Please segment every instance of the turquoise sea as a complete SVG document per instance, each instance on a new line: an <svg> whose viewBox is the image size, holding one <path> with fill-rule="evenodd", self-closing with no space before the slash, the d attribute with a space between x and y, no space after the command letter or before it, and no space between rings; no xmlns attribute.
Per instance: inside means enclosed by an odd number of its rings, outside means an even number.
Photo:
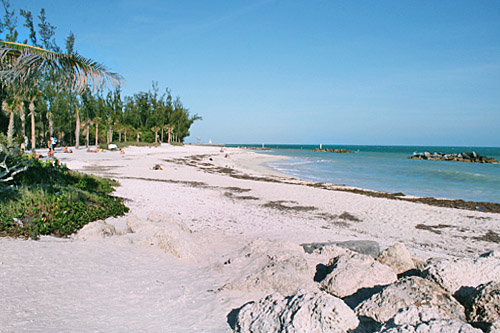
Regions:
<svg viewBox="0 0 500 333"><path fill-rule="evenodd" d="M267 165L276 170L302 179L339 184L387 192L402 192L409 195L426 196L474 201L482 201L500 203L500 164L490 164L468 163L452 161L433 161L408 159L415 152L430 152L457 153L474 151L480 155L494 158L500 161L500 148L480 147L436 147L414 146L367 146L345 145L322 145L323 148L349 149L356 152L354 154L344 153L313 152L312 150L320 145L266 145L270 150L261 153L288 156L287 160L269 163ZM232 146L261 147L261 145L227 145Z"/></svg>

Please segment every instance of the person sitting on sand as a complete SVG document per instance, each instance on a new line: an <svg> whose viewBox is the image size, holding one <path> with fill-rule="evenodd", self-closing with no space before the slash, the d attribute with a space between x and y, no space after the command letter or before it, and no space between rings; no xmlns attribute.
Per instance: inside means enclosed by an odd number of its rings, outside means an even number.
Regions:
<svg viewBox="0 0 500 333"><path fill-rule="evenodd" d="M73 153L71 149L70 151L66 145L63 150L65 154L66 153Z"/></svg>
<svg viewBox="0 0 500 333"><path fill-rule="evenodd" d="M87 149L87 152L93 153L97 153L98 152L97 148L96 150L91 150L90 147Z"/></svg>
<svg viewBox="0 0 500 333"><path fill-rule="evenodd" d="M125 150L124 152L123 148L120 149L120 154L124 155L125 154Z"/></svg>

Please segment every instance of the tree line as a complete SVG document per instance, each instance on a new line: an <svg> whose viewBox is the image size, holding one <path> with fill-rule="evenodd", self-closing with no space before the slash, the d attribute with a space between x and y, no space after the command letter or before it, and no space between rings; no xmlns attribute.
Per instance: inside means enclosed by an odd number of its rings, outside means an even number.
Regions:
<svg viewBox="0 0 500 333"><path fill-rule="evenodd" d="M122 79L118 74L109 72L104 66L79 56L75 49L76 37L71 31L65 40L64 51L57 44L55 38L56 27L49 23L44 8L36 17L28 10L19 10L20 17L7 0L2 0L4 15L0 21L1 66L0 71L0 131L26 148L33 147L45 147L49 138L56 137L62 145L102 145L114 142L182 142L189 134L189 130L194 121L202 119L196 114L192 116L179 97L174 98L168 88L161 92L156 81L148 91L122 97L120 85ZM15 77L9 76L10 85L5 78L6 67L13 66L8 57L15 51L24 56L28 44L33 52L48 52L48 56L57 55L65 55L70 65L83 60L82 67L75 71L75 75L83 71L81 79L70 82L72 75L60 75L65 66L46 66L48 69L35 76L32 70L18 71ZM115 87L111 90L104 90L106 81L111 82ZM33 60L27 56L26 64L33 65ZM23 30L19 30L18 20L23 21ZM27 38L23 40L19 39L22 31ZM18 56L16 66L22 64Z"/></svg>

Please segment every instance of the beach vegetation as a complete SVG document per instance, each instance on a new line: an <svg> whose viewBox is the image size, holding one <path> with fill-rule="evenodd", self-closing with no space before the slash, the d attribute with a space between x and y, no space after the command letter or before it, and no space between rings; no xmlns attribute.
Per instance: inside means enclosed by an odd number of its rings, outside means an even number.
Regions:
<svg viewBox="0 0 500 333"><path fill-rule="evenodd" d="M114 216L122 215L128 211L122 199L109 195L118 184L116 181L80 173L70 170L56 159L43 161L32 155L23 154L18 146L8 146L6 137L2 135L0 139L1 143L0 158L1 162L0 197L0 236L23 237L37 238L41 235L50 235L62 237L72 234L89 222Z"/></svg>
<svg viewBox="0 0 500 333"><path fill-rule="evenodd" d="M77 38L71 31L65 40L64 51L56 42L56 27L49 22L47 12L41 8L39 15L34 15L28 10L19 10L19 14L11 5L8 0L3 0L4 15L0 20L0 106L4 106L0 114L0 132L8 134L12 141L17 137L21 138L24 150L34 147L46 147L49 138L56 137L60 145L79 147L84 141L86 146L132 141L154 143L163 143L182 142L189 134L189 129L194 121L201 119L198 115L191 115L178 96L174 98L168 88L161 93L157 83L153 83L152 89L129 96L122 96L120 84L123 80L119 75L110 71L103 65L93 60L80 56L76 50ZM110 91L104 89L110 84L115 87ZM159 128L156 136L152 128Z"/></svg>

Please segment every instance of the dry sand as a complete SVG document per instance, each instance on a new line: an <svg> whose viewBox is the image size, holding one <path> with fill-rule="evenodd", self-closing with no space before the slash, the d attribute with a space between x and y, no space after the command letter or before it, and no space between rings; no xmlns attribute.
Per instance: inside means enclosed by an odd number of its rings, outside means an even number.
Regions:
<svg viewBox="0 0 500 333"><path fill-rule="evenodd" d="M125 198L131 212L124 217L107 219L107 223L116 227L117 234L103 238L91 231L88 237L80 235L67 239L44 237L39 241L1 238L0 243L0 332L42 331L105 332L141 331L154 332L230 332L231 311L270 293L268 286L249 284L248 276L260 268L265 257L277 257L300 252L300 243L355 240L374 240L383 248L398 242L404 243L412 255L422 257L467 257L500 248L499 240L484 235L500 234L500 214L438 207L334 190L334 186L323 186L289 177L264 167L262 163L278 157L233 148L220 152L219 148L194 146L176 147L165 145L157 148L127 148L124 156L117 152L87 153L83 148L70 155L56 152L56 157L72 169L117 179L120 183L115 195ZM152 170L155 164L160 164L163 170Z"/></svg>

